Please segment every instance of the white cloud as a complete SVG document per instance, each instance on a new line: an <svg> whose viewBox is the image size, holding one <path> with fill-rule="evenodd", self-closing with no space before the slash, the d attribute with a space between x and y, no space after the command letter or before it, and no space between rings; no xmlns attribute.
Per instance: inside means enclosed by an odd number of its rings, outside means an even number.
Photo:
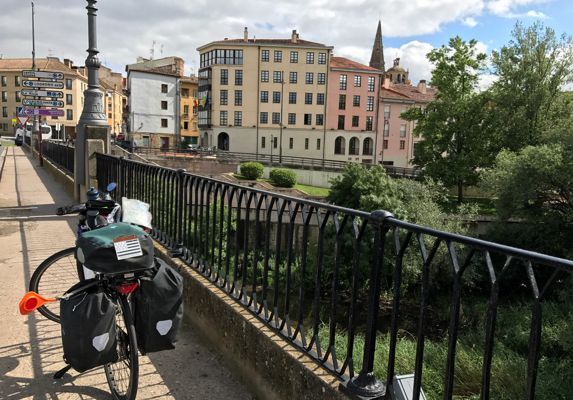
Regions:
<svg viewBox="0 0 573 400"><path fill-rule="evenodd" d="M493 14L500 17L509 18L531 17L534 18L544 18L548 17L544 13L534 10L530 10L526 12L520 12L519 10L527 6L543 4L552 0L490 0L487 4L487 10Z"/></svg>
<svg viewBox="0 0 573 400"><path fill-rule="evenodd" d="M476 19L472 17L467 17L469 18L466 18L462 21L464 25L468 26L472 28L478 25L478 23Z"/></svg>

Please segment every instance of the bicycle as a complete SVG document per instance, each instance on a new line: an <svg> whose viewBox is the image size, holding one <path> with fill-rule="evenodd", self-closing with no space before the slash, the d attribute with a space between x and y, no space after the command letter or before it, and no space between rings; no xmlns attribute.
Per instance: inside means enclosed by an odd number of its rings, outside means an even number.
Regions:
<svg viewBox="0 0 573 400"><path fill-rule="evenodd" d="M56 297L77 282L89 278L93 277L93 273L85 269L82 264L77 262L75 255L76 247L74 246L62 250L45 259L35 270L29 282L29 290L37 293L46 298ZM121 206L111 198L111 193L116 187L116 183L110 183L103 194L91 187L87 194L87 201L83 204L61 207L56 210L56 215L64 215L78 213L79 215L76 236L80 236L85 232L104 226L109 223L118 222L121 218ZM49 320L59 323L60 320L58 304L48 303L37 310Z"/></svg>

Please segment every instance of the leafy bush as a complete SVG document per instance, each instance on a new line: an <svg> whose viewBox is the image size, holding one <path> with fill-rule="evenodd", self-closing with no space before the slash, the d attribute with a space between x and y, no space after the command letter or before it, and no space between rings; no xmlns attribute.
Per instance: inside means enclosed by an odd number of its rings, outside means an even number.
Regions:
<svg viewBox="0 0 573 400"><path fill-rule="evenodd" d="M270 178L271 182L274 186L281 187L289 188L293 187L296 183L297 179L296 173L292 170L280 168L276 168L271 170L270 174Z"/></svg>
<svg viewBox="0 0 573 400"><path fill-rule="evenodd" d="M240 171L241 175L247 179L255 180L260 178L263 174L264 168L262 164L257 162L245 162L240 164Z"/></svg>

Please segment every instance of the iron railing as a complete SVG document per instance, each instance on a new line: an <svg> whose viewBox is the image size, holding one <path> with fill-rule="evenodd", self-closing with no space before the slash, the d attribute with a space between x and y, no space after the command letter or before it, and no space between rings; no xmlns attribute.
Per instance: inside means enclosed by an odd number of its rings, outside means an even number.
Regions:
<svg viewBox="0 0 573 400"><path fill-rule="evenodd" d="M506 305L507 278L522 280L521 299L531 306L531 315L523 315L529 325L529 344L522 353L523 375L512 376L511 385L522 385L523 393L519 398L534 399L541 354L543 304L552 286L573 272L571 261L428 228L398 220L386 211L364 212L232 184L175 170L97 153L97 177L100 187L112 181L118 182L117 197L131 197L150 203L154 219L154 237L279 334L340 378L342 391L364 398L382 398L391 391L394 375L414 372L413 399L419 400L425 370L431 360L425 359L425 351L438 334L443 338L443 361L439 388L434 388L433 398L497 398L491 387L498 377L491 371L498 347L498 311ZM479 372L476 387L468 390L456 367L458 351L464 331L461 326L461 311L468 291L476 290L466 284L470 271L484 278L486 296L484 303ZM451 298L441 326L433 308L437 289ZM415 349L415 361L404 367L398 350L407 342ZM415 277L415 294L406 296L404 282ZM335 346L340 331L345 333L344 345ZM404 326L411 315L415 327Z"/></svg>
<svg viewBox="0 0 573 400"><path fill-rule="evenodd" d="M42 156L55 164L68 174L73 176L74 172L74 167L75 149L74 147L60 142L48 140L42 140Z"/></svg>

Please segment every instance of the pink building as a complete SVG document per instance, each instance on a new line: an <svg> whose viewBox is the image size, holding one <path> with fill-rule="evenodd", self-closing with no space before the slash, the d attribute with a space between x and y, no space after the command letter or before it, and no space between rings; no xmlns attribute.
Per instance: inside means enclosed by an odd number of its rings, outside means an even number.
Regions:
<svg viewBox="0 0 573 400"><path fill-rule="evenodd" d="M369 163L376 163L377 161L375 149L377 145L377 100L380 90L380 80L382 76L382 71L342 57L331 57L327 90L326 134L327 138L326 143L333 147L326 150L331 159Z"/></svg>
<svg viewBox="0 0 573 400"><path fill-rule="evenodd" d="M413 107L425 108L427 104L435 98L436 89L428 87L423 79L417 86L410 85L409 81L405 83L393 83L390 79L387 71L386 78L380 92L379 115L378 113L379 138L377 142L376 151L378 158L378 162L385 165L401 167L412 167L412 161L414 153L414 144L423 139L419 137L415 138L412 133L416 122L405 121L400 117L401 113Z"/></svg>

